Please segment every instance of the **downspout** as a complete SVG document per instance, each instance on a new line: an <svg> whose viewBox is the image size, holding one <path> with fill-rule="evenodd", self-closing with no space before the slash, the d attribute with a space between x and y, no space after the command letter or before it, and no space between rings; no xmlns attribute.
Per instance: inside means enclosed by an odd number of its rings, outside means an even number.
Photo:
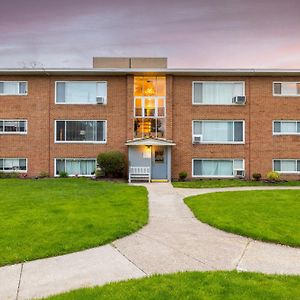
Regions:
<svg viewBox="0 0 300 300"><path fill-rule="evenodd" d="M50 177L51 163L51 146L50 148L51 142L51 130L50 132L51 124L51 112L50 114L51 106L51 80L50 75L49 73L45 71L45 69L44 68L45 75L48 76L48 173Z"/></svg>
<svg viewBox="0 0 300 300"><path fill-rule="evenodd" d="M249 152L249 156L248 154L249 159L248 166L249 174L248 176L250 180L251 178L251 145L252 140L251 133L251 100L252 102L251 95L251 77L248 78L249 82L248 86L249 90L249 102L248 100L249 105L248 112L249 116L248 129L249 134L248 134Z"/></svg>

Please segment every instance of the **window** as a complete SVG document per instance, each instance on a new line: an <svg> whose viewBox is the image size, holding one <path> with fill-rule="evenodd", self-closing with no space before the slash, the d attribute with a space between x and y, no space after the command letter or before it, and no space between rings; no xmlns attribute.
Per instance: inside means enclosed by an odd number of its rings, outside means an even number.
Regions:
<svg viewBox="0 0 300 300"><path fill-rule="evenodd" d="M276 135L300 135L300 121L274 121L273 124L273 134Z"/></svg>
<svg viewBox="0 0 300 300"><path fill-rule="evenodd" d="M87 120L75 121L56 121L56 137L55 141L57 142L90 143L106 143L106 121L97 121Z"/></svg>
<svg viewBox="0 0 300 300"><path fill-rule="evenodd" d="M0 96L3 95L27 95L27 82L19 81L0 81Z"/></svg>
<svg viewBox="0 0 300 300"><path fill-rule="evenodd" d="M60 82L56 82L56 104L97 104L98 99L102 97L104 98L104 103L108 102L107 101L107 82L85 81L70 81L64 82L58 81Z"/></svg>
<svg viewBox="0 0 300 300"><path fill-rule="evenodd" d="M0 172L26 172L27 170L27 160L24 158L0 158Z"/></svg>
<svg viewBox="0 0 300 300"><path fill-rule="evenodd" d="M299 160L295 159L276 159L274 160L273 161L273 170L277 172L284 173L300 173L300 158Z"/></svg>
<svg viewBox="0 0 300 300"><path fill-rule="evenodd" d="M69 176L91 176L95 174L96 168L96 159L83 159L73 158L75 159L68 158L65 158L61 159L55 159L55 173L57 177L61 172L67 172Z"/></svg>
<svg viewBox="0 0 300 300"><path fill-rule="evenodd" d="M227 105L232 104L233 97L240 96L244 96L245 94L244 82L230 82L222 81L218 82L208 81L201 82L193 82L193 101L192 99L193 104L198 104L198 105L202 104L217 105Z"/></svg>
<svg viewBox="0 0 300 300"><path fill-rule="evenodd" d="M300 82L274 82L273 85L273 95L276 96L300 96Z"/></svg>
<svg viewBox="0 0 300 300"><path fill-rule="evenodd" d="M0 120L0 134L26 134L27 132L27 121L23 120Z"/></svg>
<svg viewBox="0 0 300 300"><path fill-rule="evenodd" d="M193 121L193 142L198 137L200 143L225 143L223 144L230 143L244 143L244 121L218 121L203 120L201 121Z"/></svg>
<svg viewBox="0 0 300 300"><path fill-rule="evenodd" d="M193 159L193 177L232 177L236 176L236 172L239 171L244 171L244 160L240 159Z"/></svg>
<svg viewBox="0 0 300 300"><path fill-rule="evenodd" d="M158 138L164 138L165 128L166 104L166 77L145 77L141 76L134 78L134 118L135 116L134 125L134 138L145 138L149 137Z"/></svg>

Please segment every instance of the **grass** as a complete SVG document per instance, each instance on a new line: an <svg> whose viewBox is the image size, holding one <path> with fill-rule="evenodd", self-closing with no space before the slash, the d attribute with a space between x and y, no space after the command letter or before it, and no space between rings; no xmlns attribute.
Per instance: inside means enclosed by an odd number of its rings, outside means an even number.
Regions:
<svg viewBox="0 0 300 300"><path fill-rule="evenodd" d="M204 180L199 180L180 182L181 181L176 182L172 182L172 185L176 188L219 188L232 187L253 186L300 186L300 181L289 181L283 182L273 183L262 181L240 180L242 179L202 179Z"/></svg>
<svg viewBox="0 0 300 300"><path fill-rule="evenodd" d="M128 300L155 300L208 299L241 299L245 300L260 299L270 299L274 300L278 299L300 299L300 276L294 276L264 275L263 274L249 273L226 272L188 272L166 275L156 275L151 277L140 279L108 284L102 287L89 288L85 288L48 298L50 300L91 300L98 299L105 300L109 299Z"/></svg>
<svg viewBox="0 0 300 300"><path fill-rule="evenodd" d="M211 193L202 195L185 198L185 202L193 212L196 217L203 222L223 230L245 236L260 240L278 243L298 247L300 246L300 190L270 190L266 191L248 191Z"/></svg>
<svg viewBox="0 0 300 300"><path fill-rule="evenodd" d="M147 192L145 188L110 182L98 182L87 179L82 178L78 179L52 179L32 180L4 179L0 181L0 265L4 265L73 252L105 244L111 241L129 234L137 230L147 223L148 217L148 209Z"/></svg>

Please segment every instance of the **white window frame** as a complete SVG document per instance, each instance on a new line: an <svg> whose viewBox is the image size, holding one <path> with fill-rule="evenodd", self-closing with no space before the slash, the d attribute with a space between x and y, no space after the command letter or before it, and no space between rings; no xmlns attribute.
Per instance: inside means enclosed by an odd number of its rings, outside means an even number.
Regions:
<svg viewBox="0 0 300 300"><path fill-rule="evenodd" d="M54 142L57 144L107 144L107 120L69 120L71 119L64 120L58 119L60 120L54 120ZM105 141L58 141L57 142L56 137L57 121L62 121L66 122L71 121L84 122L92 122L90 121L97 122L104 122L104 127L105 133L104 138L105 136ZM65 124L65 135L66 133L66 123Z"/></svg>
<svg viewBox="0 0 300 300"><path fill-rule="evenodd" d="M69 160L67 161L78 160L76 161L81 160L94 160L95 162L95 173L97 169L97 159L95 158L55 158L54 161L54 177L59 177L60 175L58 174L57 176L56 172L57 174L56 170L57 172L56 165L56 161L59 160L65 160L65 171L66 169L66 161ZM91 177L94 175L80 175L78 174L79 177ZM76 175L70 174L67 175L70 177L76 177Z"/></svg>
<svg viewBox="0 0 300 300"><path fill-rule="evenodd" d="M20 94L19 91L18 89L18 93L17 94L5 93L1 94L0 92L0 96L27 96L28 94L28 81L17 81L15 80L11 81L5 80L7 81L3 80L0 80L0 82L4 83L8 82L9 83L16 83L20 84L21 83L25 83L26 85L26 93L24 93Z"/></svg>
<svg viewBox="0 0 300 300"><path fill-rule="evenodd" d="M243 158L222 158L193 158L192 161L192 177L195 178L235 178L236 176L234 175L235 171L239 170L243 170L245 173L245 159ZM229 176L220 176L216 175L212 176L194 175L194 161L198 161L196 160L209 161L232 161L233 165L233 175ZM238 161L236 160L244 162L243 163L243 169L235 169L234 166L235 161Z"/></svg>
<svg viewBox="0 0 300 300"><path fill-rule="evenodd" d="M138 96L134 97L134 118L166 118L166 97L164 96ZM154 99L155 101L155 115L153 116L145 116L145 99ZM164 116L158 116L158 99L164 99ZM142 101L142 108L141 106L142 112L142 116L136 116L136 99L141 99Z"/></svg>
<svg viewBox="0 0 300 300"><path fill-rule="evenodd" d="M28 171L28 160L27 158L17 157L0 157L0 159L6 160L9 159L15 160L18 159L16 160L25 159L26 161L26 170L1 170L0 168L0 172L7 173L27 173Z"/></svg>
<svg viewBox="0 0 300 300"><path fill-rule="evenodd" d="M300 94L275 94L275 87L274 89L275 84L283 84L285 83L300 84L300 82L294 81L274 81L272 84L272 89L274 98L275 97L300 97Z"/></svg>
<svg viewBox="0 0 300 300"><path fill-rule="evenodd" d="M205 141L201 141L199 144L215 144L234 145L239 145L245 144L245 120L211 120L205 119L206 120L201 119L203 120L192 120L192 144L194 140L194 136L198 136L194 134L194 122L206 122L204 121L213 122L242 122L243 126L243 141L239 142L232 141L224 142ZM234 136L234 125L233 127L233 138Z"/></svg>
<svg viewBox="0 0 300 300"><path fill-rule="evenodd" d="M28 131L28 121L24 119L0 119L0 121L7 122L14 122L18 121L23 122L21 121L25 122L25 127L26 131L24 132L10 132L0 131L0 135L27 135Z"/></svg>
<svg viewBox="0 0 300 300"><path fill-rule="evenodd" d="M65 81L61 80L62 81L55 81L55 104L62 105L96 105L101 106L96 102L96 98L94 103L79 102L75 103L57 102L57 83L95 83L95 84L100 83L105 83L106 85L106 94L104 103L101 105L106 105L107 103L108 86L108 82L106 81L100 80L102 81L84 80L69 80ZM96 97L98 97L97 94Z"/></svg>
<svg viewBox="0 0 300 300"><path fill-rule="evenodd" d="M273 120L272 127L273 134L274 136L279 135L300 135L300 132L290 133L292 132L275 132L275 122L279 122L292 123L296 123L296 128L297 126L298 121L300 124L300 120Z"/></svg>
<svg viewBox="0 0 300 300"><path fill-rule="evenodd" d="M234 104L236 103L231 103L225 104L219 103L213 104L215 103L195 103L194 98L194 85L198 83L216 83L214 84L221 83L227 83L229 84L242 83L243 87L243 95L238 95L240 96L244 96L246 95L245 90L245 81L210 81L204 80L206 81L192 81L192 105L199 105L204 106L202 105L223 106L234 106L239 107L241 106Z"/></svg>
<svg viewBox="0 0 300 300"><path fill-rule="evenodd" d="M282 174L300 174L300 171L294 171L290 172L286 171L275 171L275 162L276 160L285 161L295 161L296 163L296 169L297 167L297 161L300 161L300 157L299 159L292 158L290 159L273 159L272 162L272 170L275 172Z"/></svg>

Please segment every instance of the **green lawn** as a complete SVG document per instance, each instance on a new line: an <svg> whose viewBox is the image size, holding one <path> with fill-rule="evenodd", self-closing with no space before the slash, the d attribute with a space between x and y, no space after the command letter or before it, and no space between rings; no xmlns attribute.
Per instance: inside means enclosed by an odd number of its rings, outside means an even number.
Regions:
<svg viewBox="0 0 300 300"><path fill-rule="evenodd" d="M223 230L256 239L300 247L300 190L269 190L267 191L248 191L211 193L202 195L185 198L185 202L193 212L196 217L203 222Z"/></svg>
<svg viewBox="0 0 300 300"><path fill-rule="evenodd" d="M106 182L98 182L82 178L74 179L48 179L32 180L6 179L0 180L0 265L9 264L67 253L102 245L131 233L137 230L147 223L148 217L148 211L147 190L143 187L130 186L125 184Z"/></svg>
<svg viewBox="0 0 300 300"><path fill-rule="evenodd" d="M102 287L86 288L77 290L64 294L48 298L52 300L92 300L96 299L107 300L126 300L159 300L206 299L221 299L241 299L245 300L262 299L268 299L272 300L281 299L300 299L300 276L289 276L267 275L252 273L222 272L187 272L168 275L156 275L152 277L109 284Z"/></svg>
<svg viewBox="0 0 300 300"><path fill-rule="evenodd" d="M270 183L262 181L252 181L248 180L232 179L205 179L201 180L198 180L182 182L172 182L173 186L176 188L219 188L230 187L251 186L300 186L300 181L291 181L274 183Z"/></svg>

